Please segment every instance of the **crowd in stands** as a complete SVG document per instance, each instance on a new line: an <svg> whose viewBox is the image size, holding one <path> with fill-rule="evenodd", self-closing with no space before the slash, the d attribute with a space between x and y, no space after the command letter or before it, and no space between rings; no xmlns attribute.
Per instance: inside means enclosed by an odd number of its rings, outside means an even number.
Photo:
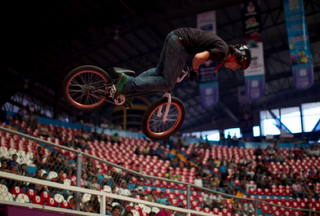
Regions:
<svg viewBox="0 0 320 216"><path fill-rule="evenodd" d="M212 146L208 141L201 142L190 147L182 137L175 136L169 146L157 144L144 145L143 147L137 146L133 154L138 155L156 157L160 160L171 162L163 177L173 180L184 181L183 176L173 170L180 169L195 170L195 178L193 182L196 185L235 196L239 192L250 195L247 186L254 184L259 189L271 191L274 186L282 186L290 189L289 195L296 199L319 200L320 167L319 166L320 150L319 146L312 146L304 148L296 146L290 150L279 149L277 142L271 143L265 150L259 147L252 149L250 155L241 154L237 157L231 154L224 154L216 156L211 154L207 160L203 160L205 152L217 148L229 150L234 148ZM165 188L152 188L146 186L155 185L152 179L141 178L137 175L127 172L119 168L108 166L106 172L102 172L89 157L85 159L81 167L81 186L94 190L103 190L120 195L143 199L153 202L184 207L183 202L172 202ZM38 169L33 173L28 173L26 164L17 163L18 154L13 154L11 159L5 159L1 156L1 171L22 175L64 184L70 180L70 185L76 186L76 174L77 170L74 159L56 150L48 150L39 144L33 152L33 162ZM29 126L35 124L32 130L38 130L38 135L44 137L58 139L59 144L84 151L90 151L89 143L95 141L110 143L114 145L123 145L119 134L115 133L111 135L88 131L81 129L73 130L71 136L64 134L61 128L33 122L32 113L29 113L29 118L18 113L14 118L23 121L27 120ZM231 203L227 203L225 197L212 193L201 193L202 200L195 206L203 209L208 208L212 213L216 209L222 210L226 208L231 208L234 214L245 214L254 212L254 207L251 202L241 203L235 198ZM61 194L65 200L69 200L70 208L74 208L75 201L73 192L35 184L2 178L0 184L5 185L10 192L18 186L25 195L31 189L39 196L45 192L52 198L57 194ZM106 202L106 209L108 214L128 215L130 212L129 203L118 200L112 200L108 198ZM98 198L93 195L89 199L82 201L81 210L98 213L100 209ZM309 165L308 170L296 170L292 164L296 162L303 164L310 161L317 162ZM139 173L144 173L144 166L131 162L128 168ZM113 206L112 203L119 203L118 207ZM257 189L252 195L259 194ZM124 166L120 161L118 166ZM50 176L51 171L56 175ZM130 183L135 186L130 188ZM276 165L277 170L272 169Z"/></svg>

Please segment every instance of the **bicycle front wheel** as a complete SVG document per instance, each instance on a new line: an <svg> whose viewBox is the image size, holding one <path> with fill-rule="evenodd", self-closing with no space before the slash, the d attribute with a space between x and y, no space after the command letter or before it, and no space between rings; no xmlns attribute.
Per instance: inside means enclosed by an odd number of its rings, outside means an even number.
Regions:
<svg viewBox="0 0 320 216"><path fill-rule="evenodd" d="M87 65L78 67L71 71L65 78L62 85L62 94L66 101L68 105L75 109L83 111L92 111L100 108L105 105L108 94L108 90L107 85L111 83L111 80L108 74L102 69L95 66Z"/></svg>
<svg viewBox="0 0 320 216"><path fill-rule="evenodd" d="M184 105L180 99L173 97L171 99L171 103L170 107L166 121L163 121L164 114L167 106L168 106L168 97L163 97L151 105L146 111L143 117L142 124L142 128L145 135L149 138L153 140L162 140L167 138L174 134L178 130L182 124L185 116L185 109Z"/></svg>

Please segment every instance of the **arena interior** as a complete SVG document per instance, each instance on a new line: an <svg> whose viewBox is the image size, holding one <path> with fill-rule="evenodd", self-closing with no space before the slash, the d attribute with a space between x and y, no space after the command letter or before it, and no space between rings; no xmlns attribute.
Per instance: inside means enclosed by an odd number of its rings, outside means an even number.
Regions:
<svg viewBox="0 0 320 216"><path fill-rule="evenodd" d="M10 1L5 4L6 34L7 39L1 83L0 100L1 107L0 124L0 215L63 215L164 216L204 215L237 216L243 215L288 216L320 215L320 34L320 2L316 0L299 0L304 6L307 35L312 61L312 83L307 89L298 89L295 81L285 15L284 0L253 1L241 0L198 0L134 0L81 0L49 1ZM263 47L264 73L264 89L259 99L251 99L246 96L246 72L221 67L217 70L218 95L214 106L206 107L201 103L200 80L190 81L188 77L176 84L171 94L183 102L185 109L184 122L175 134L165 140L151 140L143 134L141 125L144 113L153 103L163 96L162 92L133 98L133 109L108 103L96 110L85 112L70 107L63 96L62 83L67 74L75 68L84 65L94 65L106 71L112 79L118 78L114 67L130 69L138 75L147 70L157 66L164 41L168 33L180 27L197 27L197 15L209 11L215 11L216 34L229 44L243 43L243 5L259 4L261 17L260 24Z"/></svg>

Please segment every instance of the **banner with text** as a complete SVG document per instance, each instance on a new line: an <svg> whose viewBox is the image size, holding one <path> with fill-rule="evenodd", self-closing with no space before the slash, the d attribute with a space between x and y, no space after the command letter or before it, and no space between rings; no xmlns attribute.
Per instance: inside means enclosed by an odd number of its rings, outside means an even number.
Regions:
<svg viewBox="0 0 320 216"><path fill-rule="evenodd" d="M199 84L200 98L200 102L202 106L207 108L211 108L216 105L219 99L219 91L217 71L213 71L217 64L211 61L208 61L199 66ZM216 16L215 11L209 11L203 13L197 14L197 28L214 33L216 33Z"/></svg>
<svg viewBox="0 0 320 216"><path fill-rule="evenodd" d="M219 99L219 95L218 76L217 71L214 71L215 66L216 68L216 63L211 61L208 61L200 65L199 70L199 80L200 100L201 104L203 107L210 108L217 104L217 103Z"/></svg>
<svg viewBox="0 0 320 216"><path fill-rule="evenodd" d="M263 47L263 43L261 42L257 42L255 46L250 48L251 52L252 60L250 67L245 70L244 73L245 78L246 94L250 99L255 100L259 99L260 98L264 95L265 85L265 78L264 73L265 75L264 66Z"/></svg>
<svg viewBox="0 0 320 216"><path fill-rule="evenodd" d="M314 75L310 45L307 27L305 15L304 3L303 0L283 0L287 31L288 41L291 61L292 63L293 81L295 86L299 89L303 90L311 87L314 81Z"/></svg>
<svg viewBox="0 0 320 216"><path fill-rule="evenodd" d="M241 5L242 16L243 34L243 40L248 43L248 44L253 43L253 44L258 41L262 41L261 24L261 18L260 1L257 1L253 2L248 2L244 4Z"/></svg>
<svg viewBox="0 0 320 216"><path fill-rule="evenodd" d="M243 39L245 43L249 45L251 52L252 57L252 61L250 67L244 71L246 91L246 96L252 100L256 100L260 98L264 95L265 84L263 47L261 29L261 19L260 0L255 2L248 2L241 5L243 28Z"/></svg>

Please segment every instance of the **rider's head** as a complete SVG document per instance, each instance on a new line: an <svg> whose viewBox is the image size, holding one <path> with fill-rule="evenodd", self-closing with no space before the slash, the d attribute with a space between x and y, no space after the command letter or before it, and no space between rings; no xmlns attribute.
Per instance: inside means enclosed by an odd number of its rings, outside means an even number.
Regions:
<svg viewBox="0 0 320 216"><path fill-rule="evenodd" d="M237 45L229 45L229 52L230 56L225 62L225 67L235 70L235 69L239 69L243 70L247 69L250 65L251 61L251 55L248 46L240 44L235 44Z"/></svg>

